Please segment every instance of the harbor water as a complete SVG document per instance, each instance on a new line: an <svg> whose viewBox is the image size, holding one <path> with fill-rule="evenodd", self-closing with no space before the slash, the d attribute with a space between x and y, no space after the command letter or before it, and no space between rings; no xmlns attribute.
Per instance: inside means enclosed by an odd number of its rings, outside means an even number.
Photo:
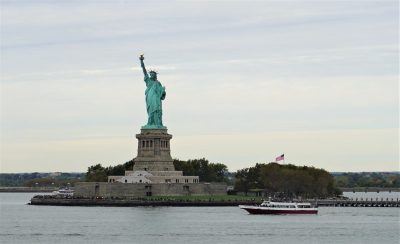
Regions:
<svg viewBox="0 0 400 244"><path fill-rule="evenodd" d="M205 243L303 243L399 243L400 232L399 217L399 208L387 208L319 207L319 215L279 216L251 215L237 207L76 207L54 206L40 206L26 205L35 193L0 193L0 243L160 243L188 243L192 244Z"/></svg>

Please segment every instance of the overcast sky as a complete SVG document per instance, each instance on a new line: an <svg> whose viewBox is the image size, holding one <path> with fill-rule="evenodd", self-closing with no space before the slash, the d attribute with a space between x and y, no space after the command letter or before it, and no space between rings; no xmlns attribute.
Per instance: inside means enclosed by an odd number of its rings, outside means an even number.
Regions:
<svg viewBox="0 0 400 244"><path fill-rule="evenodd" d="M397 1L199 1L91 1L1 1L1 172L86 171L88 166L98 163L108 166L126 162L136 156L137 142L135 136L147 120L144 96L145 87L138 57L141 53L145 53L145 64L159 72L159 80L166 87L167 96L163 103L164 115L163 120L173 138L171 142L172 156L183 160L204 157L212 161L226 164L231 171L271 161L281 154L285 153L285 163L313 166L331 171L399 171L399 5Z"/></svg>

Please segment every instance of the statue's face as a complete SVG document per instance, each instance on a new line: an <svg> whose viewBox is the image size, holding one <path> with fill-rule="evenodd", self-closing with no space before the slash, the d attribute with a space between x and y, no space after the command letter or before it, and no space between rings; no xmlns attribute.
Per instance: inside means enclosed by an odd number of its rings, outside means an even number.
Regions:
<svg viewBox="0 0 400 244"><path fill-rule="evenodd" d="M158 79L157 78L157 74L154 72L150 72L150 78L154 80Z"/></svg>

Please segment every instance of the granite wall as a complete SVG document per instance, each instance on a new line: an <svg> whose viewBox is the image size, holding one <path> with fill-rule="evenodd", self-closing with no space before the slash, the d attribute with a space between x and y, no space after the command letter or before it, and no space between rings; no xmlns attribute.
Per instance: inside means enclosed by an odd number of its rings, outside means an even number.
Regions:
<svg viewBox="0 0 400 244"><path fill-rule="evenodd" d="M133 197L156 196L163 196L202 195L226 195L226 191L227 185L224 183L204 183L190 184L172 183L168 184L164 183L142 184L109 183L107 182L81 182L75 184L74 190L75 190L74 196L79 197Z"/></svg>

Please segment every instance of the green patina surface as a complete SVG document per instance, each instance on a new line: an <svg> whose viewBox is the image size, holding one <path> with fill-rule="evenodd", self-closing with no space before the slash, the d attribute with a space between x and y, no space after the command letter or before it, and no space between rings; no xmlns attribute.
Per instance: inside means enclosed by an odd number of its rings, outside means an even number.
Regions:
<svg viewBox="0 0 400 244"><path fill-rule="evenodd" d="M157 73L154 71L147 72L144 63L144 58L142 54L139 59L140 59L141 65L144 75L144 79L146 86L145 96L147 115L148 113L148 120L146 125L141 128L146 129L167 129L163 126L162 117L162 100L165 100L166 94L165 87L161 85L161 84L157 79Z"/></svg>

